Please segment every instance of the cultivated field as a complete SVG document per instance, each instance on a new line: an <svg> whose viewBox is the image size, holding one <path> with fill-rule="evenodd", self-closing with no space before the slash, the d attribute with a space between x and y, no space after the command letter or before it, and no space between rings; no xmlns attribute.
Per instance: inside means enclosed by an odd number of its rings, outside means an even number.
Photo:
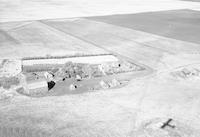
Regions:
<svg viewBox="0 0 200 137"><path fill-rule="evenodd" d="M60 1L54 0L17 0L0 0L1 5L0 6L0 22L18 21L31 20L51 19L62 18L82 17L93 16L97 16L117 14L138 13L145 12L160 11L178 9L196 9L200 7L200 4L197 2L192 2L176 0L127 0L123 1L119 0L75 0L58 0Z"/></svg>
<svg viewBox="0 0 200 137"><path fill-rule="evenodd" d="M149 66L155 69L155 68L159 67L160 63L162 63L162 59L169 55L184 54L184 53L195 54L199 54L200 48L199 44L168 38L164 37L144 32L118 26L101 22L94 21L89 19L84 19L80 18L82 19L77 19L72 21L70 20L49 20L41 21L46 24L61 31L71 35L84 41L95 45L96 46L111 52L118 54L145 65ZM96 27L90 27L94 25Z"/></svg>
<svg viewBox="0 0 200 137"><path fill-rule="evenodd" d="M36 21L37 22L31 22L9 23L1 23L0 26L0 35L1 35L3 39L1 40L1 51L0 58L21 58L25 57L50 56L48 55L55 56L73 55L80 54L84 55L91 54L101 54L108 53L108 52L92 45L92 44L87 43L69 35L61 32L40 22Z"/></svg>

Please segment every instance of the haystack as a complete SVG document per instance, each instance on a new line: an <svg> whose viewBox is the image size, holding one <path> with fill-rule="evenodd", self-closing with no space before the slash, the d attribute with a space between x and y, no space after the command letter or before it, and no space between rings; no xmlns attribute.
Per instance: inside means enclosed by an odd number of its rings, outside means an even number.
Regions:
<svg viewBox="0 0 200 137"><path fill-rule="evenodd" d="M114 79L112 81L112 85L113 87L121 85L120 84L120 82L118 80Z"/></svg>
<svg viewBox="0 0 200 137"><path fill-rule="evenodd" d="M81 81L81 79L82 79L80 75L76 75L76 79L77 81Z"/></svg>
<svg viewBox="0 0 200 137"><path fill-rule="evenodd" d="M109 87L109 86L105 81L101 80L100 82L100 86L104 89L110 88Z"/></svg>
<svg viewBox="0 0 200 137"><path fill-rule="evenodd" d="M69 86L70 91L71 90L72 91L76 89L78 87L76 85L72 84Z"/></svg>

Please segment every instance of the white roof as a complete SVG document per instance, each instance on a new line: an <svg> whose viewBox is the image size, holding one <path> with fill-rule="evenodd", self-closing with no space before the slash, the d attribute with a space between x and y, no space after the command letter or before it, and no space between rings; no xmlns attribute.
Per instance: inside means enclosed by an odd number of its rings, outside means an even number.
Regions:
<svg viewBox="0 0 200 137"><path fill-rule="evenodd" d="M33 89L45 87L48 87L48 85L46 81L45 80L43 81L39 81L33 82L28 84L28 89Z"/></svg>

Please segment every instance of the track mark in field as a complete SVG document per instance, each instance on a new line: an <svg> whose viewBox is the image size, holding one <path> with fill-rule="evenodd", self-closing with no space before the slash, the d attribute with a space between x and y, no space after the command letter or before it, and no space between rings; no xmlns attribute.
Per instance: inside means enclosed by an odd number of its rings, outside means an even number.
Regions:
<svg viewBox="0 0 200 137"><path fill-rule="evenodd" d="M3 126L3 128L1 125L0 130L0 137L53 137L52 135L45 132L39 130L35 130L27 128L15 127L7 127Z"/></svg>

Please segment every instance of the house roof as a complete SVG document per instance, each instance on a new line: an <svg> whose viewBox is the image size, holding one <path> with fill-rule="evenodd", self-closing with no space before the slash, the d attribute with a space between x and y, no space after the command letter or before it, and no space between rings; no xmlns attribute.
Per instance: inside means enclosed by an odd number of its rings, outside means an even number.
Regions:
<svg viewBox="0 0 200 137"><path fill-rule="evenodd" d="M38 79L40 80L28 81L27 80L27 85L29 89L34 89L39 88L48 87L47 81L44 79Z"/></svg>

